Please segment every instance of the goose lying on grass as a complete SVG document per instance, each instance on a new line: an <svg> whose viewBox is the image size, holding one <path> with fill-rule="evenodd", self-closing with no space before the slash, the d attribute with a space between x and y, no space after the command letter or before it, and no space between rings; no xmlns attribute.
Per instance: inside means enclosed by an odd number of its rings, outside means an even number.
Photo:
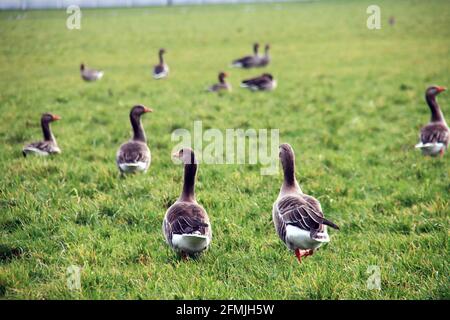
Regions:
<svg viewBox="0 0 450 320"><path fill-rule="evenodd" d="M87 68L83 63L80 66L80 73L83 80L90 82L98 80L102 78L104 74L104 72L99 70L91 69Z"/></svg>
<svg viewBox="0 0 450 320"><path fill-rule="evenodd" d="M50 127L50 123L61 119L59 116L48 113L44 113L41 117L41 125L43 133L44 140L32 143L25 146L22 151L24 158L29 154L34 154L42 156L47 156L51 154L56 154L62 152L58 146L55 138L52 132Z"/></svg>
<svg viewBox="0 0 450 320"><path fill-rule="evenodd" d="M208 91L213 92L231 91L232 89L231 84L230 84L224 79L229 76L228 75L228 74L224 72L220 72L218 76L219 83L217 83L208 88Z"/></svg>
<svg viewBox="0 0 450 320"><path fill-rule="evenodd" d="M270 45L268 44L266 44L265 48L265 52L264 56L260 57L257 62L257 67L263 67L267 66L270 62L270 54L269 56Z"/></svg>
<svg viewBox="0 0 450 320"><path fill-rule="evenodd" d="M242 81L241 83L241 87L250 89L252 91L269 91L275 89L277 85L277 83L274 79L272 75L268 73L265 73L260 76L246 80Z"/></svg>
<svg viewBox="0 0 450 320"><path fill-rule="evenodd" d="M256 67L260 58L259 59L258 52L259 44L255 43L253 46L254 55L249 55L239 59L234 60L231 65L232 67L239 68L249 69L250 68Z"/></svg>

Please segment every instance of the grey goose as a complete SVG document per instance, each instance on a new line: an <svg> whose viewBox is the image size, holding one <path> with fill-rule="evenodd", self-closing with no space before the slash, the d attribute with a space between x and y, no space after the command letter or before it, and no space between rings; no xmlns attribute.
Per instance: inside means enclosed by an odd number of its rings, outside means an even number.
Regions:
<svg viewBox="0 0 450 320"><path fill-rule="evenodd" d="M195 195L195 181L197 169L197 163L193 149L189 148L183 148L173 156L180 159L184 165L184 177L183 188L180 197L168 209L164 218L162 228L165 239L168 245L177 252L185 259L189 257L200 253L209 247L212 237L212 231L208 215L205 209L197 203Z"/></svg>
<svg viewBox="0 0 450 320"><path fill-rule="evenodd" d="M147 144L147 140L141 121L141 116L145 113L154 111L153 110L142 105L136 105L131 110L129 115L133 133L132 139L121 145L116 155L116 163L121 174L132 173L141 171L142 172L146 172L151 162L151 154Z"/></svg>
<svg viewBox="0 0 450 320"><path fill-rule="evenodd" d="M327 231L327 226L337 229L340 229L337 225L325 218L319 201L313 197L303 193L295 177L295 156L292 147L288 144L281 144L279 157L283 168L284 178L278 197L273 205L272 216L276 232L280 238L290 250L294 251L299 263L303 257L311 255L322 245L329 242L330 238Z"/></svg>
<svg viewBox="0 0 450 320"><path fill-rule="evenodd" d="M31 143L23 147L22 153L25 158L29 154L33 154L43 156L47 156L53 154L57 154L61 152L60 148L58 146L55 138L52 132L50 127L50 123L62 119L57 115L49 113L44 113L41 117L41 126L43 133L44 140L40 141Z"/></svg>
<svg viewBox="0 0 450 320"><path fill-rule="evenodd" d="M425 98L431 112L431 118L428 124L421 128L420 135L420 142L415 147L421 150L424 155L436 156L438 155L443 156L448 146L450 133L449 128L444 118L444 116L436 100L437 95L446 90L446 88L439 86L431 86L426 91Z"/></svg>
<svg viewBox="0 0 450 320"><path fill-rule="evenodd" d="M153 67L153 78L157 80L167 77L169 73L169 68L167 64L165 63L163 55L166 53L166 50L162 48L159 51L158 55L159 57L159 63Z"/></svg>

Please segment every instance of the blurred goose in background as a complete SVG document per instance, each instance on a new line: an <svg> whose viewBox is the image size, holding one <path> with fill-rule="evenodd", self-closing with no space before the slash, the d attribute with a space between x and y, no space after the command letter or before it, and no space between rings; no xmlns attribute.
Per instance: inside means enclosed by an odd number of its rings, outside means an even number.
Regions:
<svg viewBox="0 0 450 320"><path fill-rule="evenodd" d="M234 67L239 68L243 68L247 69L249 68L256 67L259 61L258 51L259 45L258 43L254 43L253 48L254 54L252 55L246 56L242 58L233 61L231 66Z"/></svg>
<svg viewBox="0 0 450 320"><path fill-rule="evenodd" d="M389 24L392 26L394 26L396 22L396 20L394 16L390 16L389 19Z"/></svg>
<svg viewBox="0 0 450 320"><path fill-rule="evenodd" d="M277 83L274 79L272 75L268 73L265 73L260 76L251 79L245 80L241 82L241 87L243 88L247 88L253 91L269 91L275 89L277 85Z"/></svg>
<svg viewBox="0 0 450 320"><path fill-rule="evenodd" d="M141 171L146 172L151 163L151 154L146 142L146 136L141 121L141 116L145 113L154 111L153 110L142 105L135 105L130 112L130 120L133 131L133 136L131 140L121 145L116 155L116 163L121 174L130 173Z"/></svg>
<svg viewBox="0 0 450 320"><path fill-rule="evenodd" d="M231 91L232 89L231 85L230 84L226 82L225 78L228 77L228 74L224 72L220 72L218 76L219 83L215 84L208 88L208 91L213 92L227 91Z"/></svg>
<svg viewBox="0 0 450 320"><path fill-rule="evenodd" d="M80 73L83 80L90 82L98 80L102 78L104 74L104 72L99 70L91 69L87 68L83 63L80 66Z"/></svg>
<svg viewBox="0 0 450 320"><path fill-rule="evenodd" d="M164 218L162 227L164 236L167 243L171 247L185 259L189 256L197 254L208 248L212 237L212 231L208 215L204 208L197 203L195 196L195 180L197 169L197 162L195 156L194 151L188 148L183 148L173 156L181 159L184 165L184 180L182 192L178 199L167 211Z"/></svg>
<svg viewBox="0 0 450 320"><path fill-rule="evenodd" d="M449 141L450 131L442 112L436 100L437 95L446 90L446 88L439 86L431 86L426 90L425 99L431 111L431 119L429 123L420 130L420 142L415 147L421 150L424 155L437 156L439 153L442 157L448 147Z"/></svg>
<svg viewBox="0 0 450 320"><path fill-rule="evenodd" d="M166 52L166 50L162 48L159 51L159 64L155 65L153 71L153 78L159 80L157 79L161 79L167 77L169 73L169 69L168 65L164 62L164 58L163 56Z"/></svg>
<svg viewBox="0 0 450 320"><path fill-rule="evenodd" d="M269 52L270 48L270 44L266 44L265 48L265 52L264 56L260 57L257 62L257 66L259 67L263 67L268 65L270 62L270 57Z"/></svg>
<svg viewBox="0 0 450 320"><path fill-rule="evenodd" d="M303 193L295 177L295 158L293 148L288 144L281 144L279 157L282 164L284 175L284 181L281 187L278 197L273 206L272 216L277 234L290 250L293 250L300 263L302 258L313 254L315 250L325 243L329 242L330 238L327 232L327 226L337 229L340 228L332 222L324 218L321 206L318 200Z"/></svg>
<svg viewBox="0 0 450 320"><path fill-rule="evenodd" d="M43 133L44 140L32 143L25 146L22 151L24 158L29 154L34 154L44 156L48 156L49 154L53 154L60 153L61 151L57 144L56 140L52 132L50 127L50 123L61 119L59 116L48 113L44 113L41 117L41 125Z"/></svg>

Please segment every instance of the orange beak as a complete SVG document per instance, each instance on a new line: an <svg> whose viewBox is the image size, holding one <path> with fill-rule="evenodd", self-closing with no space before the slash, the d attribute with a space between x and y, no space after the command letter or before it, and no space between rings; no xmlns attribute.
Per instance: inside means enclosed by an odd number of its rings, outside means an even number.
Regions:
<svg viewBox="0 0 450 320"><path fill-rule="evenodd" d="M447 89L445 87L439 86L438 85L437 89L439 93L444 91Z"/></svg>
<svg viewBox="0 0 450 320"><path fill-rule="evenodd" d="M150 108L144 107L144 111L145 113L149 112L153 112L154 111Z"/></svg>
<svg viewBox="0 0 450 320"><path fill-rule="evenodd" d="M59 120L62 118L60 116L56 115L52 115L52 120L55 121Z"/></svg>

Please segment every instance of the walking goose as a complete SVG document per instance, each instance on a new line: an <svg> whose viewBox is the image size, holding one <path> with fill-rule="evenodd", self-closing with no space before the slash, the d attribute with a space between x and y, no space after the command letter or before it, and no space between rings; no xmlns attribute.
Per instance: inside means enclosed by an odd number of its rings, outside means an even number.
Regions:
<svg viewBox="0 0 450 320"><path fill-rule="evenodd" d="M182 192L178 199L167 211L164 218L162 228L165 239L168 245L181 255L185 259L189 256L197 254L208 248L211 241L212 235L211 227L207 213L203 207L198 204L195 198L195 180L197 168L197 162L195 156L194 151L188 148L185 148L173 155L182 161L184 165L184 182Z"/></svg>
<svg viewBox="0 0 450 320"><path fill-rule="evenodd" d="M443 155L448 147L449 141L450 131L442 112L436 100L436 96L440 93L446 90L446 88L439 86L431 86L426 91L425 98L426 96L426 101L431 111L431 121L420 130L420 142L415 147L421 150L424 155L436 156L437 155L443 156Z"/></svg>
<svg viewBox="0 0 450 320"><path fill-rule="evenodd" d="M252 91L269 91L275 89L277 85L277 83L274 79L272 75L268 73L265 73L260 76L251 79L245 80L241 82L241 87L250 89Z"/></svg>
<svg viewBox="0 0 450 320"><path fill-rule="evenodd" d="M83 63L80 66L80 73L83 80L90 82L98 80L102 78L104 74L104 72L99 70L91 69L87 68Z"/></svg>
<svg viewBox="0 0 450 320"><path fill-rule="evenodd" d="M253 48L254 54L252 55L246 56L242 58L234 60L231 65L232 67L249 69L248 68L256 67L260 58L259 59L258 53L259 43L254 43Z"/></svg>
<svg viewBox="0 0 450 320"><path fill-rule="evenodd" d="M227 83L225 79L228 75L228 74L224 72L220 72L218 76L219 83L217 83L208 88L208 91L213 92L227 91L231 91L232 89L231 84Z"/></svg>
<svg viewBox="0 0 450 320"><path fill-rule="evenodd" d="M61 119L59 116L48 113L44 113L41 117L41 125L44 139L45 140L31 143L25 146L22 151L24 158L29 154L34 154L44 156L48 156L49 154L53 154L60 153L61 151L57 144L56 140L50 128L50 122L56 121Z"/></svg>
<svg viewBox="0 0 450 320"><path fill-rule="evenodd" d="M133 131L133 136L131 140L121 145L116 155L116 163L121 174L130 173L141 171L146 172L151 163L151 154L146 142L146 136L142 126L141 119L142 114L149 112L153 112L153 110L142 105L135 105L130 112L130 120Z"/></svg>
<svg viewBox="0 0 450 320"><path fill-rule="evenodd" d="M166 50L162 48L159 51L159 64L155 65L153 71L153 78L157 80L160 79L167 77L169 73L169 68L167 64L164 61L163 55L166 53Z"/></svg>
<svg viewBox="0 0 450 320"><path fill-rule="evenodd" d="M295 177L295 158L293 148L288 144L282 144L280 147L280 159L284 173L284 181L281 187L278 197L273 206L272 216L277 234L290 250L293 250L299 262L301 262L301 258L311 255L323 244L329 242L330 238L327 232L327 226L337 229L340 228L332 222L324 218L321 206L318 200L313 197L303 193Z"/></svg>

